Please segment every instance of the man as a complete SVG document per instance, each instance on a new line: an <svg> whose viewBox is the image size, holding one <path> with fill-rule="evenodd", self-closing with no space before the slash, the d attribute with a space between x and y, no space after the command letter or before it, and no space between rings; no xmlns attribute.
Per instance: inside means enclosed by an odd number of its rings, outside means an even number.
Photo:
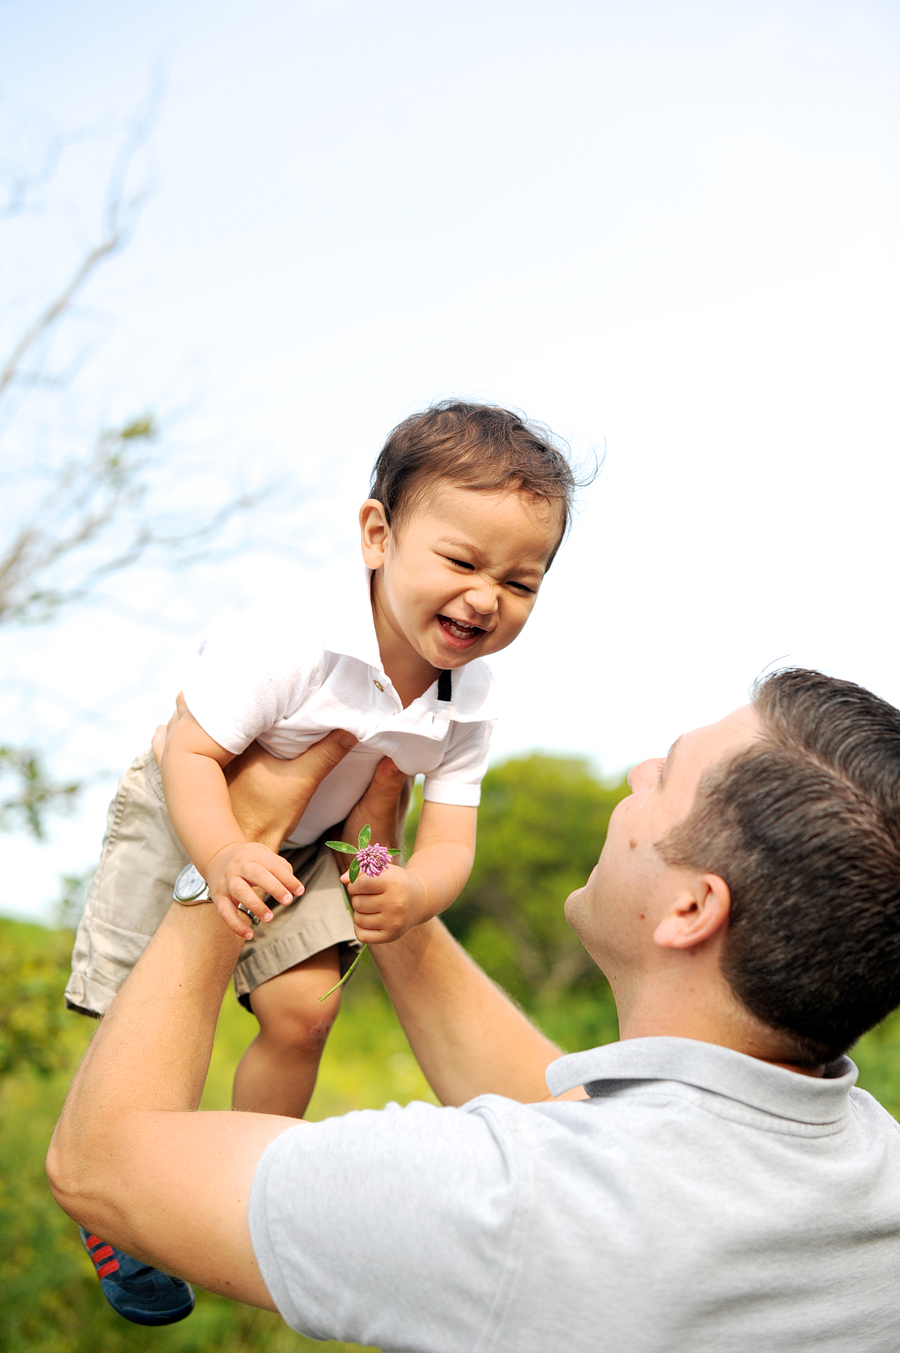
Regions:
<svg viewBox="0 0 900 1353"><path fill-rule="evenodd" d="M853 684L794 669L767 679L748 707L678 739L666 759L636 767L592 877L567 902L567 917L613 986L623 1041L563 1058L479 971L435 920L375 954L415 1053L443 1104L356 1114L313 1125L263 1115L197 1113L218 1008L240 945L209 907L174 908L107 1015L74 1083L47 1160L54 1193L69 1214L128 1251L215 1291L271 1309L308 1334L425 1353L573 1350L885 1350L900 1347L900 1130L854 1082L856 1069L841 1053L900 1000L900 712ZM335 733L296 763L282 763L283 820L269 822L250 786L243 810L262 829L277 831L343 751ZM384 836L396 785L385 768L358 811Z"/></svg>

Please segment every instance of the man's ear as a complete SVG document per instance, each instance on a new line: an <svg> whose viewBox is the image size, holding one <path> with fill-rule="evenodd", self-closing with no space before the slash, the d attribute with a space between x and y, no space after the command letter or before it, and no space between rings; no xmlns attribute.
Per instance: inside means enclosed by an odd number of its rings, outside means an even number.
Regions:
<svg viewBox="0 0 900 1353"><path fill-rule="evenodd" d="M383 564L388 541L391 534L383 504L379 501L370 498L363 503L359 514L362 554L367 567L377 569Z"/></svg>
<svg viewBox="0 0 900 1353"><path fill-rule="evenodd" d="M717 935L727 923L730 913L731 899L729 886L722 878L714 874L704 874L695 878L681 890L669 910L657 926L653 935L654 942L661 948L690 949Z"/></svg>

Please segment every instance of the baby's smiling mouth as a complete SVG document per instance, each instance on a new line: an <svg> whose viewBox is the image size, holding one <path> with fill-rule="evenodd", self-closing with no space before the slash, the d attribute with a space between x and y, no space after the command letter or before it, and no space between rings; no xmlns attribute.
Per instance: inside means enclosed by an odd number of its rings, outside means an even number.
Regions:
<svg viewBox="0 0 900 1353"><path fill-rule="evenodd" d="M447 616L439 614L437 618L443 629L453 637L459 640L472 640L476 639L485 632L481 627L464 623Z"/></svg>

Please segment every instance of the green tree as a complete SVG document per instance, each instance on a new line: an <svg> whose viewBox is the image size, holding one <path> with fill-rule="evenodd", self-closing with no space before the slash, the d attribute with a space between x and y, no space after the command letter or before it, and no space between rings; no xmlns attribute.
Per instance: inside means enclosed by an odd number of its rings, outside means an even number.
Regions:
<svg viewBox="0 0 900 1353"><path fill-rule="evenodd" d="M489 769L482 786L475 867L463 893L443 917L448 927L485 970L541 1024L548 1034L570 1048L608 1041L618 1036L615 1011L608 985L566 922L562 906L569 893L583 884L599 855L613 808L629 791L624 780L612 786L603 783L592 771L587 759L535 752L507 760ZM408 828L411 842L419 814L414 810Z"/></svg>
<svg viewBox="0 0 900 1353"><path fill-rule="evenodd" d="M25 1066L45 1077L71 1065L71 1049L65 1037L72 1024L61 999L60 975L68 964L72 939L68 932L50 931L40 926L0 922L0 1080Z"/></svg>

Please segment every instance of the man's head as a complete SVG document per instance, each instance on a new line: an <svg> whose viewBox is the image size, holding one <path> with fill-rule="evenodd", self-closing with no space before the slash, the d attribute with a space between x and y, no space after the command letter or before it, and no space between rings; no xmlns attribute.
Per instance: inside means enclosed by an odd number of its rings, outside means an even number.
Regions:
<svg viewBox="0 0 900 1353"><path fill-rule="evenodd" d="M900 712L861 687L806 670L792 669L769 676L752 693L764 735L723 766L711 768L701 784L691 815L659 845L669 863L698 866L721 875L730 887L731 910L721 958L723 973L741 1002L760 1020L784 1033L793 1046L793 1060L811 1065L837 1056L900 1002Z"/></svg>
<svg viewBox="0 0 900 1353"><path fill-rule="evenodd" d="M690 951L714 944L717 968L739 1006L773 1034L782 1060L811 1067L837 1056L900 1002L900 712L858 686L797 668L774 674L756 686L751 705L715 725L679 738L666 762L646 763L631 773L635 795L617 808L598 868L593 900L569 900L571 919L602 965L646 963L654 948ZM610 919L601 913L610 907L622 909Z"/></svg>

